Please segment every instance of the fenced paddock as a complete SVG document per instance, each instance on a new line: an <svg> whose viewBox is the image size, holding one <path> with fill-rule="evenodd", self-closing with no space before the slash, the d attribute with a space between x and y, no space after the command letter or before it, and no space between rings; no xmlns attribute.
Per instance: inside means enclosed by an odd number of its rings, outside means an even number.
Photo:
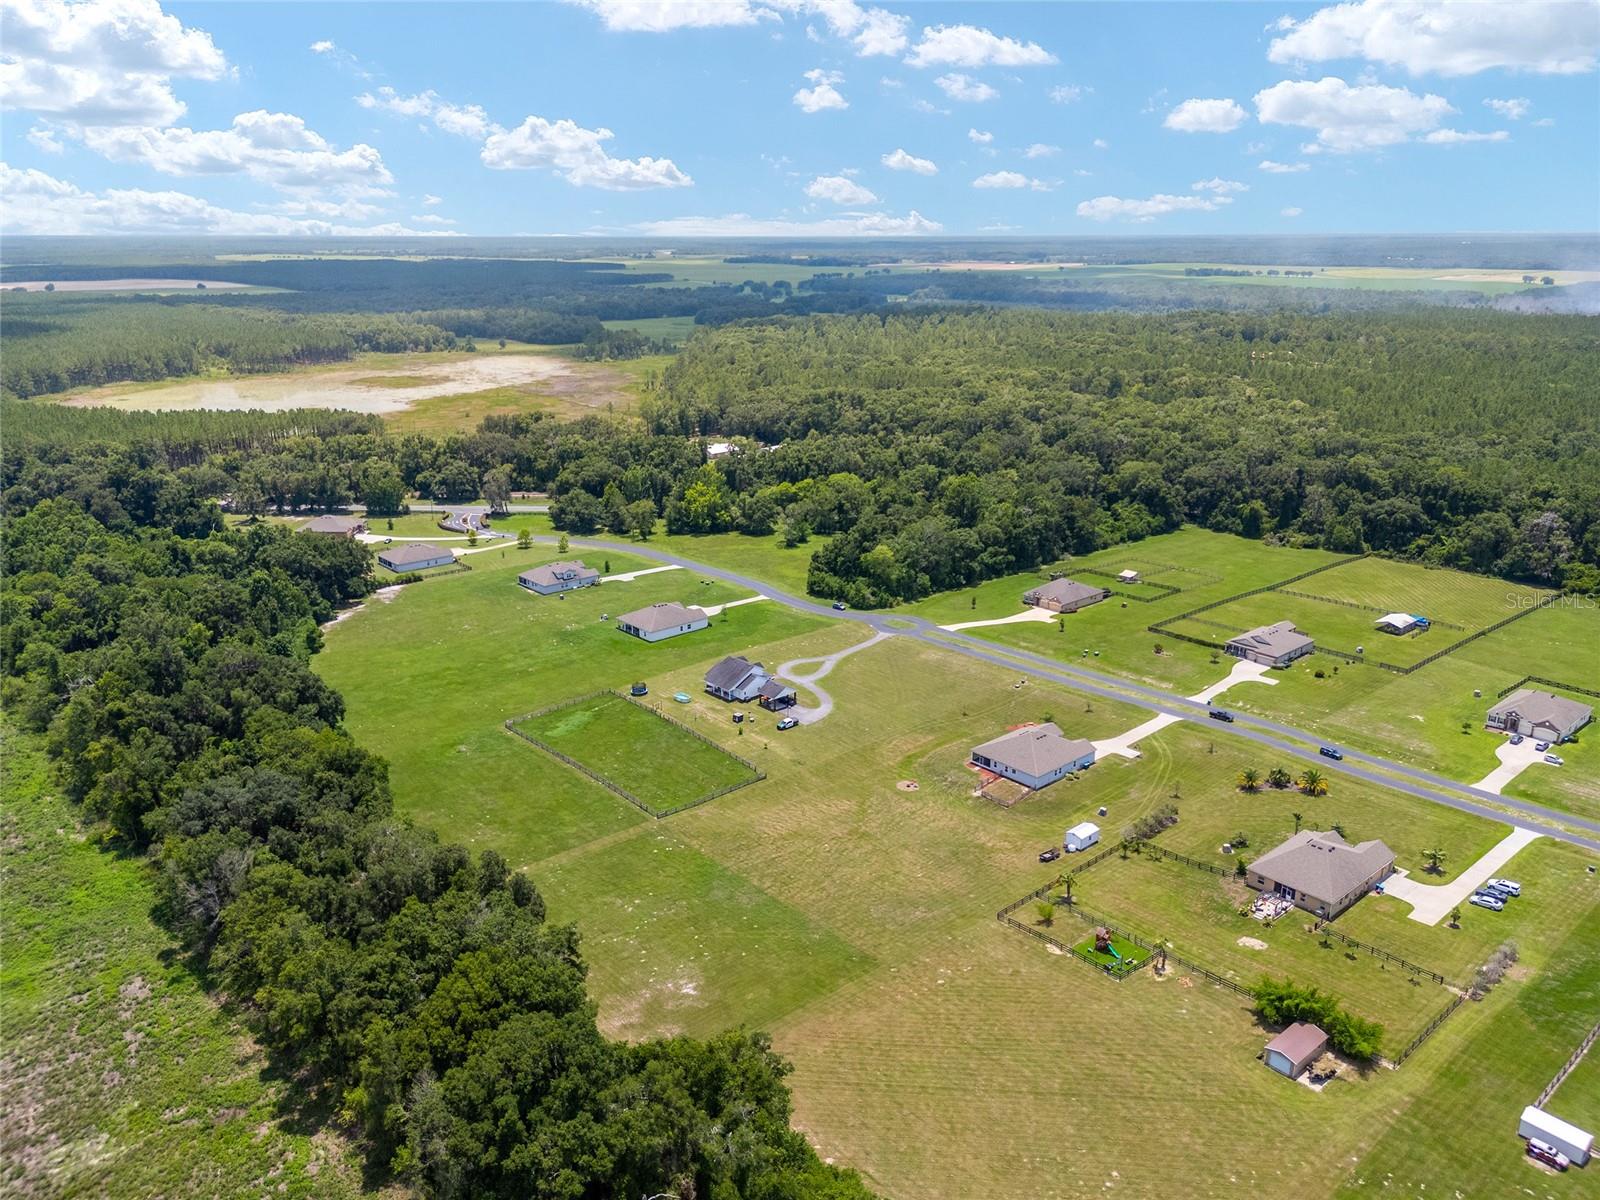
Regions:
<svg viewBox="0 0 1600 1200"><path fill-rule="evenodd" d="M1222 576L1207 570L1139 558L1120 558L1113 561L1097 562L1092 565L1067 568L1067 575L1098 585L1103 584L1117 597L1147 603L1165 599L1204 585L1222 582ZM1122 582L1117 578L1124 569L1140 572L1140 581L1132 583Z"/></svg>
<svg viewBox="0 0 1600 1200"><path fill-rule="evenodd" d="M506 729L592 778L653 817L663 818L761 780L765 775L752 763L732 754L691 728L617 692L603 690L507 721Z"/></svg>

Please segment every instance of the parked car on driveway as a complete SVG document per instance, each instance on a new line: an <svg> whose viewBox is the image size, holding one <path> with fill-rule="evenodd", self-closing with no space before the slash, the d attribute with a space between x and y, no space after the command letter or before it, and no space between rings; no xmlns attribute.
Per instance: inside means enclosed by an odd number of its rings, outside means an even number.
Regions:
<svg viewBox="0 0 1600 1200"><path fill-rule="evenodd" d="M1211 719L1227 723L1233 723L1235 719L1233 714L1227 710L1213 709L1208 712L1208 715Z"/></svg>
<svg viewBox="0 0 1600 1200"><path fill-rule="evenodd" d="M1502 911L1505 905L1503 899L1489 892L1480 891L1471 897L1470 903L1474 905L1495 911Z"/></svg>
<svg viewBox="0 0 1600 1200"><path fill-rule="evenodd" d="M1547 741L1538 741L1535 745L1535 751L1542 753L1548 751L1550 748L1550 743Z"/></svg>
<svg viewBox="0 0 1600 1200"><path fill-rule="evenodd" d="M1322 746L1319 750L1320 755L1333 760L1342 761L1343 757L1342 751L1332 747Z"/></svg>
<svg viewBox="0 0 1600 1200"><path fill-rule="evenodd" d="M776 724L776 729L782 731L794 728L799 724L798 720L792 716L787 716L780 719Z"/></svg>
<svg viewBox="0 0 1600 1200"><path fill-rule="evenodd" d="M1062 853L1061 849L1057 847L1050 847L1039 854L1039 862L1044 863L1053 862L1060 858Z"/></svg>
<svg viewBox="0 0 1600 1200"><path fill-rule="evenodd" d="M1514 733L1509 740L1509 744L1514 745L1519 745L1523 743L1525 739L1523 734L1518 733Z"/></svg>
<svg viewBox="0 0 1600 1200"><path fill-rule="evenodd" d="M1560 766L1564 765L1564 759L1558 755L1552 754L1546 754L1543 761L1551 765Z"/></svg>
<svg viewBox="0 0 1600 1200"><path fill-rule="evenodd" d="M1521 896L1521 886L1518 881L1498 878L1492 878L1486 882L1485 887L1513 896Z"/></svg>

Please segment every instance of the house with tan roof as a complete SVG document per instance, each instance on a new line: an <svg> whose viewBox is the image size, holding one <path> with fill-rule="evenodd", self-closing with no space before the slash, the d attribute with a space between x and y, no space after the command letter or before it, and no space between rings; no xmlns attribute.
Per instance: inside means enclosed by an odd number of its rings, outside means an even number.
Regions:
<svg viewBox="0 0 1600 1200"><path fill-rule="evenodd" d="M1071 773L1085 769L1095 762L1095 747L1087 740L1066 738L1054 723L1021 727L973 748L970 761L979 767L1034 789L1045 787Z"/></svg>
<svg viewBox="0 0 1600 1200"><path fill-rule="evenodd" d="M1303 830L1247 866L1246 883L1252 888L1281 895L1300 908L1331 921L1394 872L1395 854L1381 841L1371 840L1352 845L1336 832Z"/></svg>
<svg viewBox="0 0 1600 1200"><path fill-rule="evenodd" d="M1024 604L1060 613L1071 613L1105 599L1109 593L1105 588L1085 584L1066 578L1056 579L1025 592L1022 598Z"/></svg>
<svg viewBox="0 0 1600 1200"><path fill-rule="evenodd" d="M352 538L367 531L367 524L363 518L335 515L325 515L314 518L301 528L301 532Z"/></svg>
<svg viewBox="0 0 1600 1200"><path fill-rule="evenodd" d="M616 627L623 632L647 642L656 642L708 627L709 619L704 611L696 607L688 607L676 602L661 602L618 616Z"/></svg>

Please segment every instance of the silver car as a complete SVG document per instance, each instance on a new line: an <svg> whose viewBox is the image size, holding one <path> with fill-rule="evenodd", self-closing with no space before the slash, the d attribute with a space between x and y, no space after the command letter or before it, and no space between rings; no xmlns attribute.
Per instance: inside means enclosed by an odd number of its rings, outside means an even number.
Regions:
<svg viewBox="0 0 1600 1200"><path fill-rule="evenodd" d="M1505 906L1504 900L1489 892L1478 892L1469 899L1471 904L1498 912L1503 910Z"/></svg>

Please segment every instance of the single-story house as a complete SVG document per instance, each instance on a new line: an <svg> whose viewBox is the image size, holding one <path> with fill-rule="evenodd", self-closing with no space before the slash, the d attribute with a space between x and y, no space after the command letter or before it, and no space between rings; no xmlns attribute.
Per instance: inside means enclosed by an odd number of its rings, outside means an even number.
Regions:
<svg viewBox="0 0 1600 1200"><path fill-rule="evenodd" d="M761 687L757 696L757 701L762 707L771 711L779 711L796 705L798 701L796 690L776 677L770 677Z"/></svg>
<svg viewBox="0 0 1600 1200"><path fill-rule="evenodd" d="M1511 733L1517 733L1553 742L1569 739L1593 718L1593 707L1575 700L1544 691L1522 688L1512 693L1489 709L1486 718L1486 728Z"/></svg>
<svg viewBox="0 0 1600 1200"><path fill-rule="evenodd" d="M1299 631L1291 621L1286 620L1270 625L1265 625L1247 631L1229 640L1225 645L1225 652L1231 656L1273 667L1283 667L1314 650L1314 643L1311 637Z"/></svg>
<svg viewBox="0 0 1600 1200"><path fill-rule="evenodd" d="M1063 847L1068 853L1084 851L1100 841L1100 831L1099 826L1087 820L1067 830L1064 836Z"/></svg>
<svg viewBox="0 0 1600 1200"><path fill-rule="evenodd" d="M617 629L648 642L655 642L708 627L709 622L706 612L698 608L684 606L676 602L660 602L632 612L623 614L617 618Z"/></svg>
<svg viewBox="0 0 1600 1200"><path fill-rule="evenodd" d="M1574 1165L1582 1167L1589 1161L1593 1150L1594 1134L1559 1118L1531 1104L1524 1109L1519 1124L1518 1136L1525 1138L1535 1138L1548 1144L1567 1156Z"/></svg>
<svg viewBox="0 0 1600 1200"><path fill-rule="evenodd" d="M396 573L405 573L454 564L455 560L454 554L449 550L427 543L404 543L385 547L376 558L380 565Z"/></svg>
<svg viewBox="0 0 1600 1200"><path fill-rule="evenodd" d="M596 585L600 582L600 571L587 567L582 560L558 561L537 566L521 573L518 577L519 585L541 595L546 595Z"/></svg>
<svg viewBox="0 0 1600 1200"><path fill-rule="evenodd" d="M1103 601L1108 594L1106 589L1085 584L1065 578L1054 580L1025 592L1022 598L1024 604L1060 613L1073 613L1086 606Z"/></svg>
<svg viewBox="0 0 1600 1200"><path fill-rule="evenodd" d="M329 515L314 518L301 528L301 532L312 533L350 538L367 531L367 525L364 519L356 517Z"/></svg>
<svg viewBox="0 0 1600 1200"><path fill-rule="evenodd" d="M1285 1029L1267 1044L1264 1054L1264 1061L1269 1068L1294 1080L1322 1054L1328 1042L1328 1035L1319 1027L1311 1023L1296 1022Z"/></svg>
<svg viewBox="0 0 1600 1200"><path fill-rule="evenodd" d="M1394 612L1379 618L1374 622L1379 631L1396 635L1406 634L1420 627L1426 627L1426 623L1413 614Z"/></svg>
<svg viewBox="0 0 1600 1200"><path fill-rule="evenodd" d="M1022 727L976 747L971 751L971 761L978 766L1033 789L1042 788L1073 772L1085 769L1095 761L1095 747L1087 740L1066 738L1054 723Z"/></svg>
<svg viewBox="0 0 1600 1200"><path fill-rule="evenodd" d="M1284 896L1301 909L1332 920L1394 872L1395 855L1382 841L1370 840L1351 846L1337 832L1301 831L1247 866L1246 882L1250 887Z"/></svg>
<svg viewBox="0 0 1600 1200"><path fill-rule="evenodd" d="M707 443L705 450L708 459L715 460L731 456L737 451L738 447L730 441L713 441Z"/></svg>
<svg viewBox="0 0 1600 1200"><path fill-rule="evenodd" d="M1139 571L1131 569L1125 569L1119 573L1117 577L1119 582L1126 584L1131 584L1140 582L1141 576Z"/></svg>
<svg viewBox="0 0 1600 1200"><path fill-rule="evenodd" d="M725 701L746 702L755 699L763 684L772 678L759 663L753 663L740 656L729 656L713 666L705 675L705 691Z"/></svg>

